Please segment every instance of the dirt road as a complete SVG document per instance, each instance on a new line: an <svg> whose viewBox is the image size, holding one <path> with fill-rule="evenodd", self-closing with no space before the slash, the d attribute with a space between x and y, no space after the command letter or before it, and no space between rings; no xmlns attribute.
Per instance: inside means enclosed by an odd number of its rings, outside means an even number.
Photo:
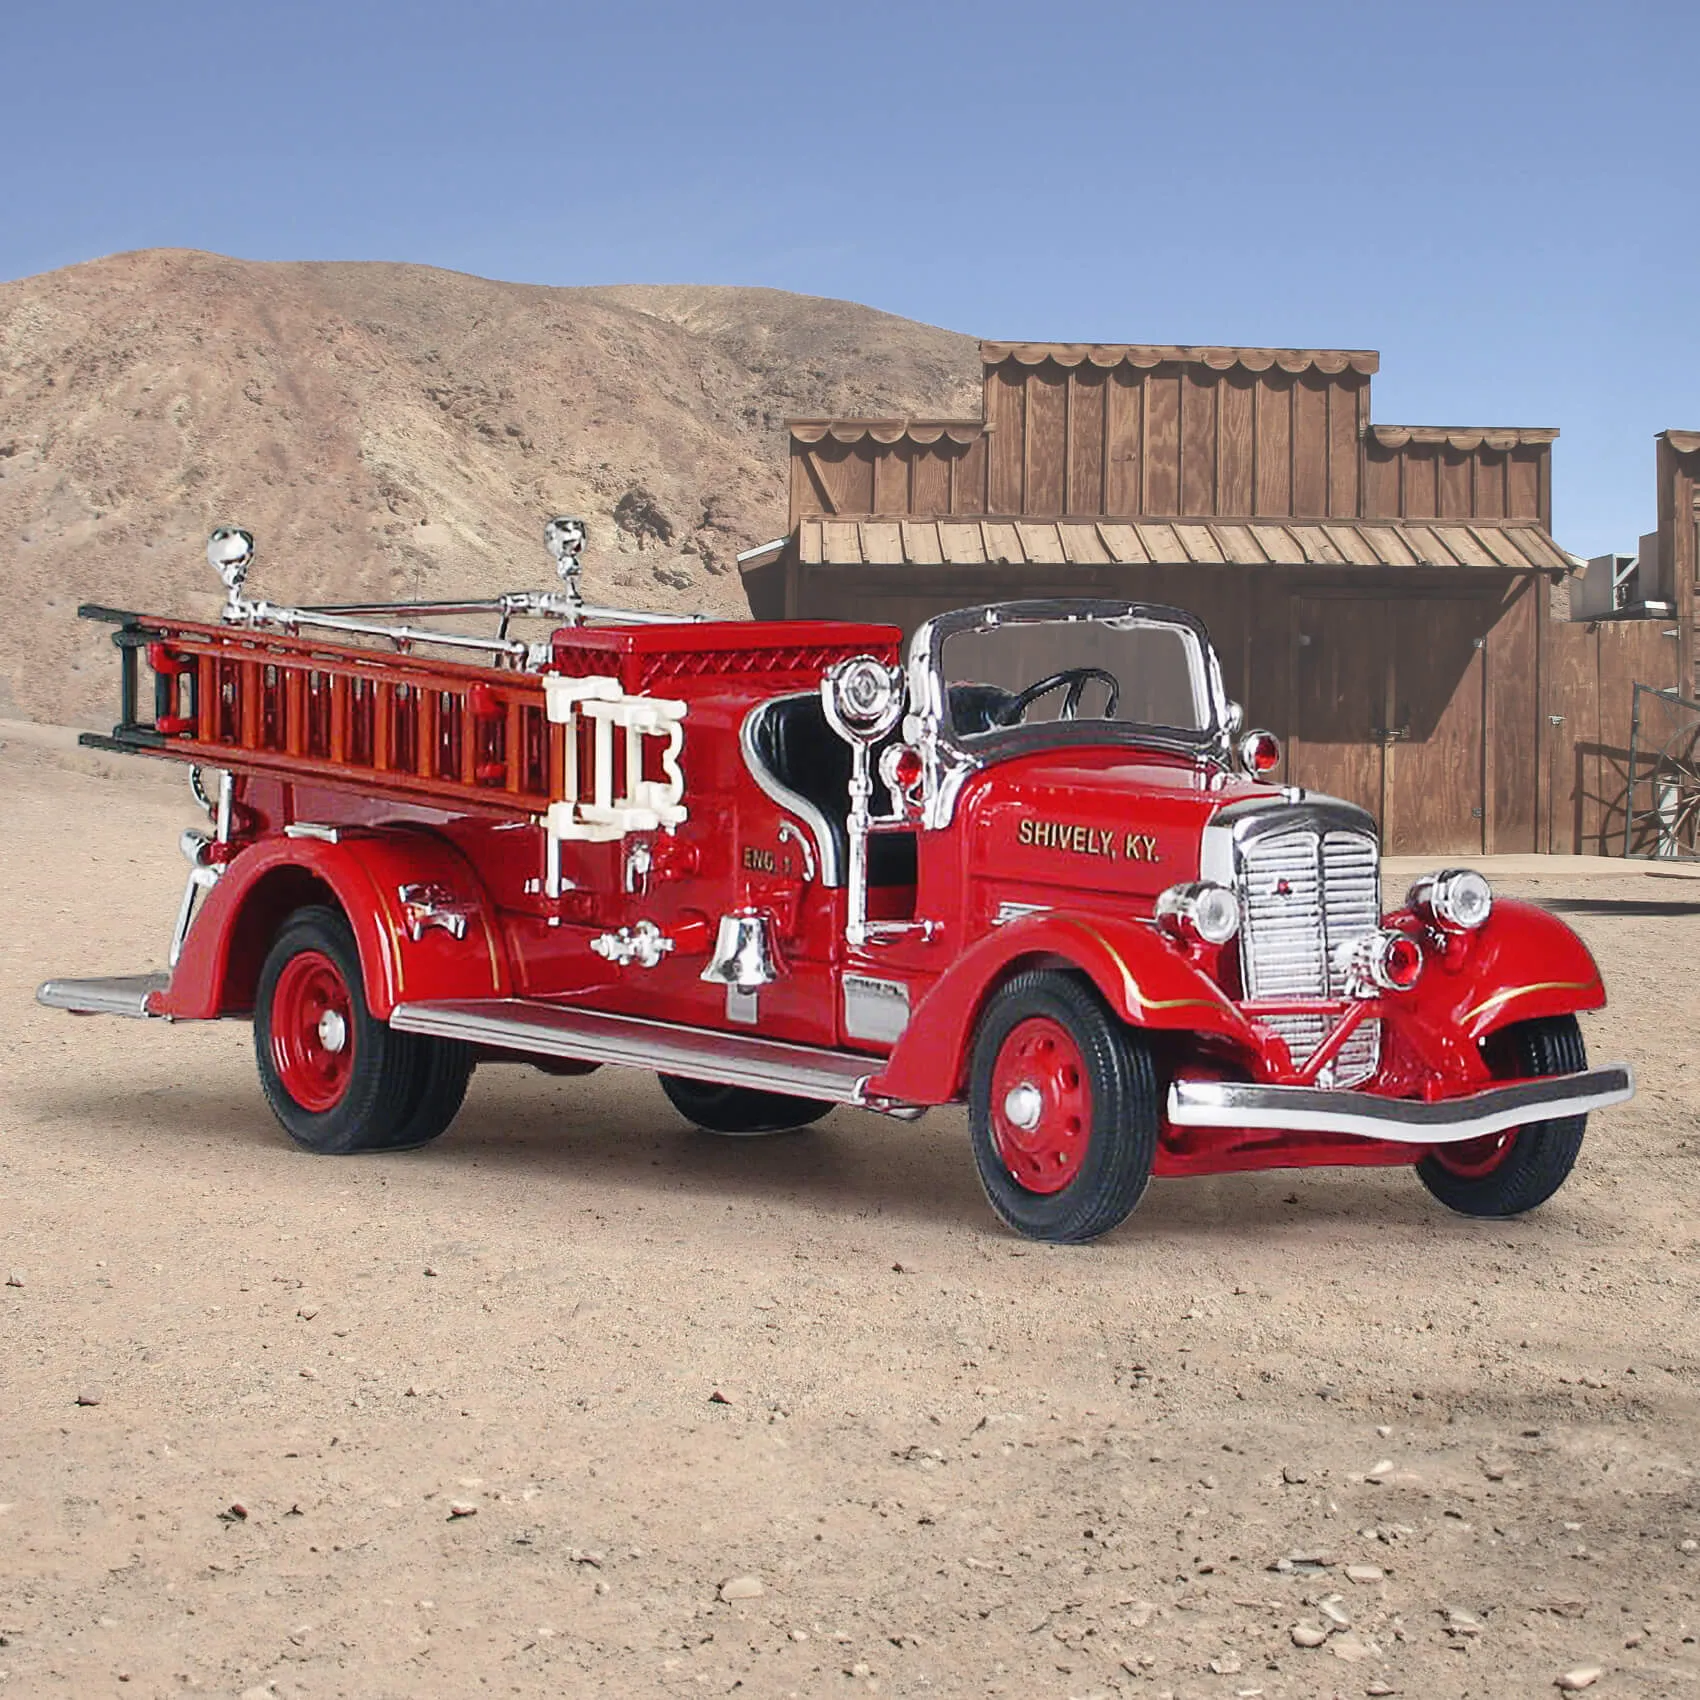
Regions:
<svg viewBox="0 0 1700 1700"><path fill-rule="evenodd" d="M1598 1666L1600 1696L1700 1696L1700 1306L1700 978L1700 886L1636 872L1517 886L1592 906L1573 919L1600 955L1614 1004L1586 1024L1592 1055L1636 1065L1638 1101L1597 1117L1576 1177L1543 1212L1505 1225L1448 1217L1405 1171L1326 1171L1156 1183L1134 1219L1102 1243L1067 1251L1012 1240L982 1202L957 1113L903 1126L847 1110L786 1139L717 1142L682 1125L648 1077L614 1071L557 1081L516 1066L481 1069L457 1127L433 1149L393 1158L313 1159L290 1148L260 1100L247 1029L74 1020L31 1003L40 978L158 966L181 882L174 834L193 817L175 779L13 745L0 754L0 1272L0 1469L0 1700L29 1696L912 1695L1537 1697L1564 1674Z"/></svg>

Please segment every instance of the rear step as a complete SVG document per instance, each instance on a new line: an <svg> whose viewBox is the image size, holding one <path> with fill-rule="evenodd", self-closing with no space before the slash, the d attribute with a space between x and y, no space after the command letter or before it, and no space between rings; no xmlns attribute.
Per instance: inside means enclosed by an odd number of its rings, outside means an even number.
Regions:
<svg viewBox="0 0 1700 1700"><path fill-rule="evenodd" d="M867 1108L902 1117L920 1115L922 1107L887 1100L866 1090L882 1065L877 1058L714 1030L693 1029L646 1019L522 999L491 999L424 1002L398 1005L389 1017L392 1028L522 1053L628 1066L719 1084L739 1086Z"/></svg>
<svg viewBox="0 0 1700 1700"><path fill-rule="evenodd" d="M145 974L84 979L56 979L45 982L37 989L36 998L40 1004L78 1014L105 1014L134 1018L146 1018L155 1014L147 1006L152 993L165 990L171 980L168 972L154 972Z"/></svg>

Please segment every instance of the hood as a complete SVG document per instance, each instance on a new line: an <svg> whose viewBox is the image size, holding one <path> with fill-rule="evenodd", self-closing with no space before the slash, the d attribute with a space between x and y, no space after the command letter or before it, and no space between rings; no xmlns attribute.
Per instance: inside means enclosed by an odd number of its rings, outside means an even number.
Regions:
<svg viewBox="0 0 1700 1700"><path fill-rule="evenodd" d="M1169 885L1198 878L1204 826L1225 807L1263 802L1279 807L1285 796L1280 787L1181 758L1123 749L1085 748L1041 753L991 765L970 782L959 803L959 817L968 828L970 872L1009 884L1154 896Z"/></svg>

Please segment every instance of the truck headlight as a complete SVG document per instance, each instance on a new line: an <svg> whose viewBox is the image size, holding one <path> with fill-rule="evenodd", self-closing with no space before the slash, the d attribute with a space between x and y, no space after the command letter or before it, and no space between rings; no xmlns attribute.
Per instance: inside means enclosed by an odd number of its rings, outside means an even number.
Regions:
<svg viewBox="0 0 1700 1700"><path fill-rule="evenodd" d="M1484 924L1491 912L1493 899L1490 883L1480 872L1467 869L1448 869L1420 879L1411 889L1407 899L1410 908L1437 926L1452 931L1474 930Z"/></svg>
<svg viewBox="0 0 1700 1700"><path fill-rule="evenodd" d="M1230 889L1212 882L1200 881L1175 885L1162 892L1156 901L1155 916L1159 927L1168 934L1189 943L1223 944L1234 937L1240 926L1238 899Z"/></svg>
<svg viewBox="0 0 1700 1700"><path fill-rule="evenodd" d="M1406 992L1413 990L1423 973L1424 956L1421 944L1408 933L1389 929L1373 932L1345 945L1336 960L1344 967L1349 989L1354 995L1363 996L1375 991Z"/></svg>

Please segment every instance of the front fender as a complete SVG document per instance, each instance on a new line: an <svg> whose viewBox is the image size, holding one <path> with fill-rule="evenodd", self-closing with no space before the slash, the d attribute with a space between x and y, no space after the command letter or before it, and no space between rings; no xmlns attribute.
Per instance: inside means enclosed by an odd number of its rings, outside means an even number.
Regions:
<svg viewBox="0 0 1700 1700"><path fill-rule="evenodd" d="M296 907L331 902L345 913L355 936L369 1008L385 1020L398 1002L448 997L503 997L511 994L512 973L492 903L468 860L450 843L426 831L408 828L352 832L336 841L282 836L268 838L238 853L208 894L191 928L169 986L153 1003L158 1013L184 1020L251 1012L261 964L278 928ZM458 940L442 927L428 927L412 938L399 893L412 883L442 887L467 914L464 936Z"/></svg>
<svg viewBox="0 0 1700 1700"><path fill-rule="evenodd" d="M1451 1029L1473 1043L1512 1023L1600 1008L1607 1002L1602 980L1591 953L1572 929L1540 907L1524 901L1496 898L1487 922L1468 941L1454 968L1434 961L1411 996L1413 1011L1431 1026ZM1391 924L1417 927L1413 916L1394 917Z"/></svg>
<svg viewBox="0 0 1700 1700"><path fill-rule="evenodd" d="M962 1093L974 1029L986 1000L1010 975L1033 967L1062 967L1086 972L1114 1012L1133 1027L1209 1032L1250 1047L1256 1043L1248 1023L1212 981L1146 924L1115 918L1035 915L999 928L969 949L922 998L882 1073L868 1084L871 1093L910 1103L944 1103Z"/></svg>

